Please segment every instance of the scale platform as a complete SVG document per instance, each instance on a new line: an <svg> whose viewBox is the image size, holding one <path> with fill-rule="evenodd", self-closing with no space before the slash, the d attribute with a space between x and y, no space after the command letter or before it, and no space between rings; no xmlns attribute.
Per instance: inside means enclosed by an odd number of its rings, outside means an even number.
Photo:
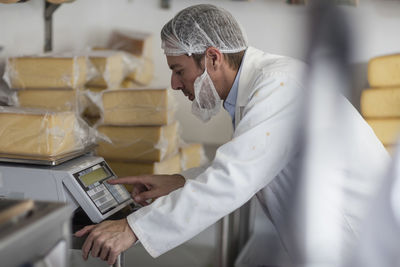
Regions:
<svg viewBox="0 0 400 267"><path fill-rule="evenodd" d="M29 164L42 165L51 166L55 166L88 153L92 152L97 145L91 145L82 149L69 152L54 156L48 156L26 155L8 154L4 154L0 153L0 162L16 163Z"/></svg>

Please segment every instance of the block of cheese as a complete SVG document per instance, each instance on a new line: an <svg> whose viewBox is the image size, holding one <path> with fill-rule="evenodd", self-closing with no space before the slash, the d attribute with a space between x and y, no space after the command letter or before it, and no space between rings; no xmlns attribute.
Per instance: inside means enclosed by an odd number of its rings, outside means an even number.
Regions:
<svg viewBox="0 0 400 267"><path fill-rule="evenodd" d="M176 174L181 172L180 161L180 157L178 153L162 161L158 162L135 162L119 161L115 161L107 159L107 162L111 168L116 174L119 177L131 176L147 174Z"/></svg>
<svg viewBox="0 0 400 267"><path fill-rule="evenodd" d="M136 56L141 57L152 59L153 57L153 46L152 41L153 37L151 33L136 31L120 30L113 31L107 45L107 48L115 50L120 50L128 52Z"/></svg>
<svg viewBox="0 0 400 267"><path fill-rule="evenodd" d="M368 64L368 80L371 87L387 87L400 86L400 52L399 54L395 54L377 57L371 59Z"/></svg>
<svg viewBox="0 0 400 267"><path fill-rule="evenodd" d="M144 126L140 127L124 126L108 126L104 125L97 127L98 131L106 136L111 140L112 144L101 141L97 149L97 153L101 156L108 159L146 161L160 161L177 152L178 146L179 131L177 122L164 126Z"/></svg>
<svg viewBox="0 0 400 267"><path fill-rule="evenodd" d="M87 61L86 57L76 56L77 57L58 56L54 55L52 56L42 56L20 57L9 58L7 61L4 77L10 88L30 89L61 88L80 88L85 84L87 76Z"/></svg>
<svg viewBox="0 0 400 267"><path fill-rule="evenodd" d="M395 118L397 119L367 119L368 124L369 124L374 131L379 140L385 145L393 145L397 143L399 137L400 131L400 118Z"/></svg>
<svg viewBox="0 0 400 267"><path fill-rule="evenodd" d="M119 90L110 90L104 91L102 96L103 116L103 124L116 125L165 125L171 123L174 119L174 117L176 106L173 100L173 96L169 94L167 89L123 89Z"/></svg>
<svg viewBox="0 0 400 267"><path fill-rule="evenodd" d="M206 156L205 153L203 145L198 143L192 143L190 144L186 144L182 146L179 147L179 150L181 158L181 166L182 170L186 170L192 168L198 167L204 164L208 161Z"/></svg>
<svg viewBox="0 0 400 267"><path fill-rule="evenodd" d="M86 85L89 87L100 87L111 88L118 87L126 76L127 72L125 69L122 53L116 51L104 50L97 50L89 52L88 56L90 61L98 71L98 75L95 75Z"/></svg>
<svg viewBox="0 0 400 267"><path fill-rule="evenodd" d="M361 112L364 117L369 118L395 117L400 117L400 87L395 88L383 88L371 89L363 90L361 97Z"/></svg>
<svg viewBox="0 0 400 267"><path fill-rule="evenodd" d="M17 93L19 106L23 107L44 109L54 111L73 111L77 110L78 106L78 97L79 93L75 90L66 90L44 89L38 90L18 90Z"/></svg>
<svg viewBox="0 0 400 267"><path fill-rule="evenodd" d="M152 59L148 58L143 58L138 62L140 62L137 68L132 72L127 75L127 79L135 82L141 85L148 85L152 81L154 73L154 65ZM130 87L126 87L124 88L128 88Z"/></svg>
<svg viewBox="0 0 400 267"><path fill-rule="evenodd" d="M83 148L82 144L76 135L78 124L74 112L48 112L37 110L20 109L4 107L0 109L0 153L5 154L43 156L54 156L69 152Z"/></svg>

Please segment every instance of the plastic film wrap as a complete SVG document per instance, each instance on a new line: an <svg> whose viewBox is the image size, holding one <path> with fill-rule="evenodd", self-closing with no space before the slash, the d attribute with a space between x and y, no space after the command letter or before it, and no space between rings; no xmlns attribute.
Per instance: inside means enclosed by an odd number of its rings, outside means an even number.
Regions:
<svg viewBox="0 0 400 267"><path fill-rule="evenodd" d="M175 154L164 160L160 162L151 162L147 163L141 162L129 162L106 160L109 165L117 175L118 177L122 177L135 175L152 174L175 174L180 173L181 169L180 164L180 154Z"/></svg>
<svg viewBox="0 0 400 267"><path fill-rule="evenodd" d="M182 171L192 168L200 167L200 166L204 165L209 162L209 161L205 153L205 151L203 145L199 143L190 143L188 144L184 143L180 145L179 150L180 155L181 159L181 167Z"/></svg>
<svg viewBox="0 0 400 267"><path fill-rule="evenodd" d="M107 159L122 161L161 161L167 158L172 154L176 154L178 150L179 134L179 124L176 122L165 126L146 126L142 127L120 126L108 126L106 125L98 126L97 130L102 134L106 136L110 139L111 143L103 142L99 142L99 145L97 149L97 154Z"/></svg>
<svg viewBox="0 0 400 267"><path fill-rule="evenodd" d="M82 122L73 112L51 112L43 110L33 109L26 109L10 107L0 107L0 153L4 155L51 156L55 156L74 151L78 151L95 143L97 137L95 131Z"/></svg>
<svg viewBox="0 0 400 267"><path fill-rule="evenodd" d="M138 126L139 125L166 125L171 123L174 121L174 117L177 107L177 105L173 95L166 89L121 89L119 90L107 90L102 93L102 98L101 107L103 124L114 125Z"/></svg>
<svg viewBox="0 0 400 267"><path fill-rule="evenodd" d="M34 108L43 109L51 111L77 111L79 115L79 112L83 103L80 99L82 92L75 90L65 90L43 89L37 90L17 90L17 106L21 107L30 108Z"/></svg>
<svg viewBox="0 0 400 267"><path fill-rule="evenodd" d="M94 72L91 68L87 58L83 56L71 56L64 54L42 54L44 55L15 57L7 59L6 66L3 78L11 89L47 89L51 88L56 89L64 88L68 89L81 88L86 82Z"/></svg>
<svg viewBox="0 0 400 267"><path fill-rule="evenodd" d="M139 64L141 64L139 59L124 52L112 50L94 50L87 53L92 64L94 65L98 72L98 75L92 78L87 84L88 87L116 88L120 86L125 77L130 73L136 70Z"/></svg>

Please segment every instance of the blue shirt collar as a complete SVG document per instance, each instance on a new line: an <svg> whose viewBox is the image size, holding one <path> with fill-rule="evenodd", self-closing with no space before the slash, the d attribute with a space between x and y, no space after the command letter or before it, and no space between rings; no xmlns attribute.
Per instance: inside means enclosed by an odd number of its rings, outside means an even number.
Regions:
<svg viewBox="0 0 400 267"><path fill-rule="evenodd" d="M241 74L243 59L237 73L233 84L228 95L223 104L224 109L229 113L232 119L232 123L235 129L235 111L237 99L240 74Z"/></svg>

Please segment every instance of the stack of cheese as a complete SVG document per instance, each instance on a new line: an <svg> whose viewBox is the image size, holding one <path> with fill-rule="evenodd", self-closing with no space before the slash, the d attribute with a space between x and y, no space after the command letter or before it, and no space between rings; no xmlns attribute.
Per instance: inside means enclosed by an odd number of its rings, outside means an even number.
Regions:
<svg viewBox="0 0 400 267"><path fill-rule="evenodd" d="M397 144L400 132L400 54L394 54L385 56L377 57L370 60L368 66L368 80L371 88L363 91L361 98L361 110L362 114L374 131L377 136L389 151Z"/></svg>
<svg viewBox="0 0 400 267"><path fill-rule="evenodd" d="M152 81L154 69L152 51L152 35L148 33L132 31L114 31L111 36L106 47L96 47L95 50L89 53L89 57L91 62L100 74L98 77L93 79L86 84L85 99L86 107L83 113L85 120L91 124L95 124L100 118L100 111L97 107L96 102L98 102L96 94L104 90L109 89L130 88L142 85L147 85Z"/></svg>
<svg viewBox="0 0 400 267"><path fill-rule="evenodd" d="M148 89L129 89L107 90L102 93L102 124L97 127L98 131L106 136L110 139L111 143L103 141L99 143L97 153L106 159L108 163L118 176L122 176L146 174L172 174L181 172L180 157L178 152L179 128L174 116L176 107L172 97L167 89Z"/></svg>
<svg viewBox="0 0 400 267"><path fill-rule="evenodd" d="M77 97L79 89L83 87L87 76L87 61L85 57L75 56L45 56L16 57L7 59L4 77L10 88L15 89L18 97L19 107L3 107L0 111L0 153L36 156L55 156L81 149L90 142L87 129L79 123L75 113L77 106Z"/></svg>
<svg viewBox="0 0 400 267"><path fill-rule="evenodd" d="M193 168L201 166L207 163L208 162L203 145L199 143L186 143L180 145L179 150L181 161L181 167L182 171Z"/></svg>

